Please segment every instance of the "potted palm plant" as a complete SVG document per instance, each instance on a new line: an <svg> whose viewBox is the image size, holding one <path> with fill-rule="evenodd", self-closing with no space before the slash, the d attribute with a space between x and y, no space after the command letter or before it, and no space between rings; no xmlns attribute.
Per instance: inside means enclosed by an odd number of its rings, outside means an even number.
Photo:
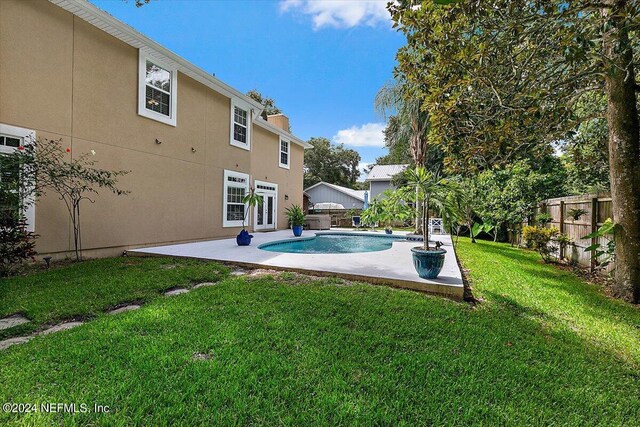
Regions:
<svg viewBox="0 0 640 427"><path fill-rule="evenodd" d="M297 237L301 236L303 231L303 227L305 222L305 215L302 209L299 205L293 205L285 209L285 211L292 229L294 236Z"/></svg>
<svg viewBox="0 0 640 427"><path fill-rule="evenodd" d="M250 209L253 207L262 205L263 200L262 196L255 193L255 188L251 187L248 193L243 197L242 201L247 207L244 212L242 225L242 229L238 235L237 234L236 241L238 246L246 246L250 245L253 236L248 233L245 228L245 222L248 216Z"/></svg>
<svg viewBox="0 0 640 427"><path fill-rule="evenodd" d="M444 262L446 251L440 247L441 245L436 243L435 247L430 246L429 239L428 215L431 209L440 211L443 217L451 217L455 215L454 208L455 195L460 192L459 188L456 183L428 171L423 167L407 170L407 184L406 191L416 192L418 200L422 201L422 217L423 245L411 249L414 266L419 276L424 279L432 279L437 277L442 269Z"/></svg>

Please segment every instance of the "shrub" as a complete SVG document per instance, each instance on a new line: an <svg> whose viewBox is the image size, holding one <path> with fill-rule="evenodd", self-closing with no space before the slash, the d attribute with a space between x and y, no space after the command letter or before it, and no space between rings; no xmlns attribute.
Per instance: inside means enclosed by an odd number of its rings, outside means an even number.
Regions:
<svg viewBox="0 0 640 427"><path fill-rule="evenodd" d="M536 216L536 222L539 224L544 226L545 225L550 223L553 219L548 213L541 213Z"/></svg>
<svg viewBox="0 0 640 427"><path fill-rule="evenodd" d="M584 249L585 251L594 253L598 269L604 269L610 264L615 261L615 242L614 237L617 226L609 217L598 230L588 235L583 237L583 239L596 239L597 242ZM605 245L600 244L597 240L603 237L606 241Z"/></svg>
<svg viewBox="0 0 640 427"><path fill-rule="evenodd" d="M29 259L35 261L36 250L34 249L36 236L34 233L27 231L26 220L22 218L12 215L0 215L0 277L4 277L9 275L14 270L16 266Z"/></svg>
<svg viewBox="0 0 640 427"><path fill-rule="evenodd" d="M561 235L557 228L553 227L548 228L535 226L524 226L522 232L522 236L527 248L533 249L540 254L544 262L547 263L552 261L554 252L558 250L558 248L555 244L554 239Z"/></svg>

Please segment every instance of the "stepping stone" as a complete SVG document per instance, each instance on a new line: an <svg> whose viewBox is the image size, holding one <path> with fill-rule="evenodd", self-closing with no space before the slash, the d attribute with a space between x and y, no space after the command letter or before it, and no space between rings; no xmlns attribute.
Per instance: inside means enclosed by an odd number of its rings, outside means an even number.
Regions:
<svg viewBox="0 0 640 427"><path fill-rule="evenodd" d="M68 323L63 323L52 327L41 332L40 334L42 335L46 335L57 332L67 330L74 328L83 324L85 322L66 322Z"/></svg>
<svg viewBox="0 0 640 427"><path fill-rule="evenodd" d="M206 353L197 353L199 352L192 354L192 359L198 361L203 361L212 359L212 357L210 354Z"/></svg>
<svg viewBox="0 0 640 427"><path fill-rule="evenodd" d="M182 294L189 292L189 289L181 288L176 289L170 290L164 293L165 296L174 296Z"/></svg>
<svg viewBox="0 0 640 427"><path fill-rule="evenodd" d="M15 315L9 316L5 318L0 319L0 330L8 329L22 324L28 323L31 321L24 316L17 314Z"/></svg>
<svg viewBox="0 0 640 427"><path fill-rule="evenodd" d="M7 340L0 341L0 351L10 347L10 346L18 344L22 344L27 342L33 337L31 336L25 336L23 337L18 337L6 339Z"/></svg>
<svg viewBox="0 0 640 427"><path fill-rule="evenodd" d="M198 289L203 287L207 287L216 285L216 282L202 282L204 283L200 283L194 286L193 289Z"/></svg>
<svg viewBox="0 0 640 427"><path fill-rule="evenodd" d="M247 272L243 270L236 270L232 272L231 275L236 276L242 276L247 274Z"/></svg>
<svg viewBox="0 0 640 427"><path fill-rule="evenodd" d="M128 305L109 311L108 314L113 315L118 314L124 312L135 310L139 309L141 307L140 305L132 304L133 305Z"/></svg>

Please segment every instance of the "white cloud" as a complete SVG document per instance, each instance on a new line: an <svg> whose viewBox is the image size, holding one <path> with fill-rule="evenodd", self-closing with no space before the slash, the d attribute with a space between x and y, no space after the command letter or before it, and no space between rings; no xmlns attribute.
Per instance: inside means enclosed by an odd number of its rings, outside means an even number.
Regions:
<svg viewBox="0 0 640 427"><path fill-rule="evenodd" d="M341 130L335 135L333 137L334 142L343 144L348 146L359 147L384 147L384 135L385 123L368 123L361 126L353 126L350 128Z"/></svg>
<svg viewBox="0 0 640 427"><path fill-rule="evenodd" d="M391 19L386 7L389 0L281 0L279 9L283 12L298 10L307 15L311 15L313 21L314 29L318 29L324 27L349 28L361 25L371 26L375 26L382 23L390 23Z"/></svg>

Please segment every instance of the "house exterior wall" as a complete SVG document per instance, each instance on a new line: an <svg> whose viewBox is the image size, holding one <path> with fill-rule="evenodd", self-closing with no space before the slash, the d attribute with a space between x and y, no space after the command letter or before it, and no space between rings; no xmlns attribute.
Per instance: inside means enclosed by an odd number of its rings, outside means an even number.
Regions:
<svg viewBox="0 0 640 427"><path fill-rule="evenodd" d="M395 188L390 181L370 181L370 199L372 200L385 191L389 189L395 190Z"/></svg>
<svg viewBox="0 0 640 427"><path fill-rule="evenodd" d="M231 99L179 72L177 76L177 123L175 127L138 115L138 73L139 51L68 12L46 1L1 0L0 5L0 123L35 130L37 138L58 139L75 156L94 151L98 168L132 171L119 179L119 187L130 191L129 195L119 197L101 190L93 203L84 203L82 210L83 248L89 256L112 255L130 247L236 236L240 227L223 228L223 175L225 169L249 174L253 178L278 184L278 228L286 227L284 209L292 204L302 204L303 148L291 142L290 169L279 168L279 136L254 124L251 131L251 151L229 145ZM51 193L40 198L35 210L35 231L38 235L37 252L61 255L73 249L70 223L65 206Z"/></svg>
<svg viewBox="0 0 640 427"><path fill-rule="evenodd" d="M363 201L357 199L325 185L320 185L316 187L306 190L310 197L310 203L313 204L327 202L339 203L344 206L345 209L363 209Z"/></svg>

